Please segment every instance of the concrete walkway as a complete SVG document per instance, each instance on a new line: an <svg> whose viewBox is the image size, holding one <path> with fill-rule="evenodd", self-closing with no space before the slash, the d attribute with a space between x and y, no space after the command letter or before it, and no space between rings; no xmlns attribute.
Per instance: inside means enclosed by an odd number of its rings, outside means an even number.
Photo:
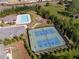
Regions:
<svg viewBox="0 0 79 59"><path fill-rule="evenodd" d="M34 28L41 23L37 23L33 25L35 26L31 27Z"/></svg>

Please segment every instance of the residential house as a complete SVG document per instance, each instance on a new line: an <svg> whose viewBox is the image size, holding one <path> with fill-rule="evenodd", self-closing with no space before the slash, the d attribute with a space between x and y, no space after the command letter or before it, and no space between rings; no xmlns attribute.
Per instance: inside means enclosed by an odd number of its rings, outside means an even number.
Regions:
<svg viewBox="0 0 79 59"><path fill-rule="evenodd" d="M0 59L7 59L7 57L5 51L5 46L2 44L0 44Z"/></svg>

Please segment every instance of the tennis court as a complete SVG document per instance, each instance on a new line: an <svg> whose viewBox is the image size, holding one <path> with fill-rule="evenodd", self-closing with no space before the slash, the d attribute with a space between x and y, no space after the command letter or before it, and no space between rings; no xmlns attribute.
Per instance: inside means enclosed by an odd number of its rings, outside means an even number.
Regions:
<svg viewBox="0 0 79 59"><path fill-rule="evenodd" d="M34 52L36 52L47 49L52 48L58 47L64 45L65 45L65 41L63 39L60 35L55 28L56 27L47 27L43 28L40 28L29 30L29 33L30 37L29 35L30 40L31 48Z"/></svg>

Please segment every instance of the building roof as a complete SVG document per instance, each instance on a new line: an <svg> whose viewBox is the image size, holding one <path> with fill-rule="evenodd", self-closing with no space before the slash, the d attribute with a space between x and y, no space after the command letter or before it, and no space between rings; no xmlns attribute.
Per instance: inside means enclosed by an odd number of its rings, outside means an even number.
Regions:
<svg viewBox="0 0 79 59"><path fill-rule="evenodd" d="M11 22L15 22L16 20L16 15L14 14L15 15L11 15L1 18L0 17L1 22L3 19L3 21L8 23Z"/></svg>
<svg viewBox="0 0 79 59"><path fill-rule="evenodd" d="M12 38L14 36L19 36L21 34L25 33L25 29L24 26L10 26L6 27L0 27L0 39L10 38L11 37Z"/></svg>
<svg viewBox="0 0 79 59"><path fill-rule="evenodd" d="M31 18L29 14L20 14L22 15L17 15L16 24L29 24L31 22Z"/></svg>
<svg viewBox="0 0 79 59"><path fill-rule="evenodd" d="M71 0L67 0L68 1L73 1ZM64 0L62 0L64 1L66 1Z"/></svg>
<svg viewBox="0 0 79 59"><path fill-rule="evenodd" d="M0 44L0 59L6 59L6 53L4 52L5 50L5 48L3 44Z"/></svg>
<svg viewBox="0 0 79 59"><path fill-rule="evenodd" d="M0 0L0 3L7 3L7 1L5 0Z"/></svg>
<svg viewBox="0 0 79 59"><path fill-rule="evenodd" d="M24 42L22 41L20 41L18 42L14 44L13 44L12 48L13 47L12 51L12 55L13 59L31 59L31 58L28 53L29 52L25 49L24 44Z"/></svg>
<svg viewBox="0 0 79 59"><path fill-rule="evenodd" d="M30 44L32 51L36 52L37 54L37 52L46 50L51 48L55 48L60 46L64 46L65 45L65 41L63 39L59 34L55 28L56 27L47 27L43 28L31 29L30 29L28 33L29 33Z"/></svg>

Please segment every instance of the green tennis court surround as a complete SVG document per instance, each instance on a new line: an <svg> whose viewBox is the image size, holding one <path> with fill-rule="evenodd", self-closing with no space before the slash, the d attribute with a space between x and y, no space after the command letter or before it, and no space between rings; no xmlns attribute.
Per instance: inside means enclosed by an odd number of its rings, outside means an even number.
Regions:
<svg viewBox="0 0 79 59"><path fill-rule="evenodd" d="M41 51L52 48L52 49L57 47L65 45L65 41L63 39L59 34L55 28L56 27L44 27L46 28L41 28L33 29L29 30L29 35L30 43L32 51L37 52Z"/></svg>

